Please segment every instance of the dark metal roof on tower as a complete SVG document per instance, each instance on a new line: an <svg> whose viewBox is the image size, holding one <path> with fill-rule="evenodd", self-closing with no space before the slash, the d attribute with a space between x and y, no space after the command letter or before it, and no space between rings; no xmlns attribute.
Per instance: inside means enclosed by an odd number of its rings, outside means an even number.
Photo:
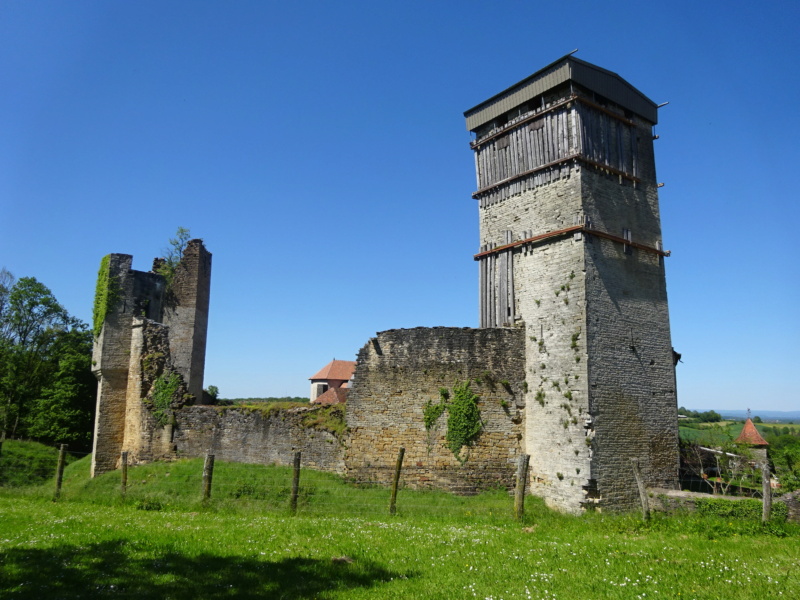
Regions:
<svg viewBox="0 0 800 600"><path fill-rule="evenodd" d="M481 126L526 102L562 84L571 81L598 94L654 124L657 124L657 104L615 73L574 57L568 54L519 82L465 112L468 130L473 131Z"/></svg>

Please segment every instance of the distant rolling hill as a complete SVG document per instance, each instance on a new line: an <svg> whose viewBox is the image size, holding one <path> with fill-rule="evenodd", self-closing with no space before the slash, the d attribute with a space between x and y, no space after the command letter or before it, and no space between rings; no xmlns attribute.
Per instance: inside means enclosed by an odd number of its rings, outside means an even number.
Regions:
<svg viewBox="0 0 800 600"><path fill-rule="evenodd" d="M751 417L759 416L763 420L768 421L776 421L774 420L800 422L800 411L781 411L761 410L751 409ZM745 419L747 416L747 410L728 410L714 409L725 418L740 419ZM691 409L703 412L711 409Z"/></svg>

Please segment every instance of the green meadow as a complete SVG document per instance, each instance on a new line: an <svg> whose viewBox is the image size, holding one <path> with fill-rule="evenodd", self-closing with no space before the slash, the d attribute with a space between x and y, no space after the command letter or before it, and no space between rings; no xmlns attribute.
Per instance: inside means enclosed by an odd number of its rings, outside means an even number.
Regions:
<svg viewBox="0 0 800 600"><path fill-rule="evenodd" d="M293 516L287 508L292 472L287 468L217 463L211 501L200 499L202 460L190 460L131 467L126 497L121 496L119 471L88 479L88 456L67 466L61 497L53 502L53 481L26 487L0 487L0 597L37 599L118 598L200 599L245 598L305 599L310 598L477 598L488 599L703 598L736 599L800 597L800 525L690 514L656 515L647 524L637 515L591 513L573 517L552 512L534 498L527 498L525 519L520 523L512 518L512 499L502 490L468 497L400 489L397 515L388 516L389 490L379 487L358 487L330 474L302 471L298 512Z"/></svg>

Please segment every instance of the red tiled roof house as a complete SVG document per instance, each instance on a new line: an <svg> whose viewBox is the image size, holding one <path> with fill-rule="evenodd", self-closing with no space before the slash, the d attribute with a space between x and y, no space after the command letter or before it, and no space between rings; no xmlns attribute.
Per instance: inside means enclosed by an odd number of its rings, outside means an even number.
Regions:
<svg viewBox="0 0 800 600"><path fill-rule="evenodd" d="M343 402L347 395L340 393L327 394L324 399L322 396L330 390L337 390L348 387L349 381L352 379L356 363L355 361L347 361L334 359L313 376L309 378L311 383L310 394L310 400L312 403L320 401L324 403L336 403Z"/></svg>
<svg viewBox="0 0 800 600"><path fill-rule="evenodd" d="M749 446L752 462L760 465L768 462L767 452L768 442L761 436L751 419L748 417L744 425L741 433L733 443Z"/></svg>

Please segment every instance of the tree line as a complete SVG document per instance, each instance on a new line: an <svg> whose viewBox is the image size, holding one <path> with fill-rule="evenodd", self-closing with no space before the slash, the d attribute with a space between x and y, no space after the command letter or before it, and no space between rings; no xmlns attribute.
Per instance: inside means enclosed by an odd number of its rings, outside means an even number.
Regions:
<svg viewBox="0 0 800 600"><path fill-rule="evenodd" d="M86 323L72 316L57 300L49 288L33 277L16 278L3 267L0 271L0 427L0 451L5 438L31 438L48 444L67 443L73 451L90 451L96 397L97 383L91 372L92 333Z"/></svg>
<svg viewBox="0 0 800 600"><path fill-rule="evenodd" d="M687 409L683 407L678 407L678 414L688 417L691 419L695 419L699 422L720 422L722 418L721 414L712 410L704 412Z"/></svg>

